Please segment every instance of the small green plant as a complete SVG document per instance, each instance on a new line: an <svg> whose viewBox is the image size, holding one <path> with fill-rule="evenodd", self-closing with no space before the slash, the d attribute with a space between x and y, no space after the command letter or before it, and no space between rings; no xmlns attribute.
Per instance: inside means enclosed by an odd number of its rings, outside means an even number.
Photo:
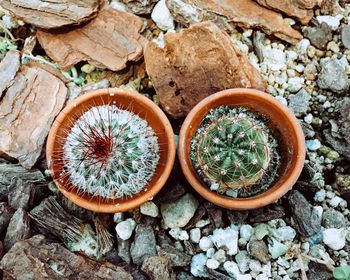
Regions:
<svg viewBox="0 0 350 280"><path fill-rule="evenodd" d="M279 155L277 151L278 144L267 125L268 120L263 116L255 114L246 108L231 108L227 106L220 106L210 111L203 121L191 143L191 160L195 169L201 178L211 189L221 193L231 194L227 191L233 191L235 196L244 197L256 194L267 188L276 179L279 163Z"/></svg>
<svg viewBox="0 0 350 280"><path fill-rule="evenodd" d="M159 160L159 147L155 133L148 123L137 115L129 111L121 109L113 105L94 106L88 110L79 118L75 122L68 134L63 147L63 152L62 161L63 167L61 176L67 178L71 184L77 188L80 193L86 193L92 196L97 196L108 199L121 198L128 196L132 196L144 189L153 176Z"/></svg>
<svg viewBox="0 0 350 280"><path fill-rule="evenodd" d="M0 37L0 59L3 59L8 51L11 50L16 50L17 48L16 44L13 41L6 37Z"/></svg>
<svg viewBox="0 0 350 280"><path fill-rule="evenodd" d="M347 266L342 266L334 268L333 273L333 277L338 280L350 280L350 266L346 265Z"/></svg>

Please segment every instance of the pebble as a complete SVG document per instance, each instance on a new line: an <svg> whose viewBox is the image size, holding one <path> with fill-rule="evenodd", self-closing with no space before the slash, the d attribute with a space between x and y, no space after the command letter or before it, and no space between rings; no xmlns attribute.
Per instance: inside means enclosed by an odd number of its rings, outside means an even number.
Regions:
<svg viewBox="0 0 350 280"><path fill-rule="evenodd" d="M217 260L220 263L224 263L226 260L226 253L223 249L219 249L213 256L213 259Z"/></svg>
<svg viewBox="0 0 350 280"><path fill-rule="evenodd" d="M308 149L308 150L313 151L317 151L321 146L321 144L319 140L318 139L314 139L312 140L308 140L306 141L306 145Z"/></svg>
<svg viewBox="0 0 350 280"><path fill-rule="evenodd" d="M164 31L172 30L175 28L174 21L173 17L171 15L169 10L166 5L165 0L160 0L155 6L151 14L152 19L156 24L158 28Z"/></svg>
<svg viewBox="0 0 350 280"><path fill-rule="evenodd" d="M212 240L208 237L204 236L206 237L202 237L199 242L199 247L202 251L206 251L211 248L213 248L213 244Z"/></svg>
<svg viewBox="0 0 350 280"><path fill-rule="evenodd" d="M206 266L210 269L217 269L220 265L220 264L217 260L213 259L208 259L206 262Z"/></svg>
<svg viewBox="0 0 350 280"><path fill-rule="evenodd" d="M338 196L333 197L329 202L329 205L333 207L334 208L338 207L339 205L343 200L343 199Z"/></svg>
<svg viewBox="0 0 350 280"><path fill-rule="evenodd" d="M249 265L250 270L255 273L259 274L261 272L262 268L261 263L257 260L250 260Z"/></svg>
<svg viewBox="0 0 350 280"><path fill-rule="evenodd" d="M151 226L147 225L139 224L136 228L134 240L131 245L130 248L130 252L132 259L133 263L137 265L141 265L145 259L149 256L151 256L156 255L157 251L156 246L156 241L154 232Z"/></svg>
<svg viewBox="0 0 350 280"><path fill-rule="evenodd" d="M296 115L305 114L307 111L309 107L309 104L310 96L306 90L305 89L301 89L295 94L293 94L289 95L289 106L293 111Z"/></svg>
<svg viewBox="0 0 350 280"><path fill-rule="evenodd" d="M299 91L302 87L304 83L304 79L299 77L293 77L288 80L288 85L287 89L291 92L293 93Z"/></svg>
<svg viewBox="0 0 350 280"><path fill-rule="evenodd" d="M263 240L259 241L260 240L251 240L248 244L248 251L251 256L255 258L261 262L266 264L267 263L269 262L270 258L268 254L268 248L266 244Z"/></svg>
<svg viewBox="0 0 350 280"><path fill-rule="evenodd" d="M309 124L311 124L313 119L313 115L312 114L308 114L304 117L304 121Z"/></svg>
<svg viewBox="0 0 350 280"><path fill-rule="evenodd" d="M326 23L333 29L331 30L337 30L340 24L340 20L343 19L343 15L330 16L328 15L323 15L321 16L317 16L316 18L319 23L325 22Z"/></svg>
<svg viewBox="0 0 350 280"><path fill-rule="evenodd" d="M265 236L269 234L269 229L268 225L264 224L258 224L254 229L254 234L257 240L262 240Z"/></svg>
<svg viewBox="0 0 350 280"><path fill-rule="evenodd" d="M296 232L292 227L288 226L284 226L279 228L276 230L276 238L277 238L281 241L291 241L295 238L296 234Z"/></svg>
<svg viewBox="0 0 350 280"><path fill-rule="evenodd" d="M240 237L245 239L245 240L249 241L253 233L253 227L247 224L246 225L242 225L240 228Z"/></svg>
<svg viewBox="0 0 350 280"><path fill-rule="evenodd" d="M286 63L286 53L281 50L276 48L272 48L271 45L268 45L264 47L263 52L264 62L270 70L274 71L278 71L287 68Z"/></svg>
<svg viewBox="0 0 350 280"><path fill-rule="evenodd" d="M119 237L123 240L128 240L131 236L133 232L136 227L136 222L131 218L121 222L116 225L115 229Z"/></svg>
<svg viewBox="0 0 350 280"><path fill-rule="evenodd" d="M199 228L194 228L190 230L190 238L193 243L199 243L201 236L201 232Z"/></svg>
<svg viewBox="0 0 350 280"><path fill-rule="evenodd" d="M335 228L331 228L323 231L323 242L330 248L336 251L343 249L345 245L346 241L346 230L343 228L339 229Z"/></svg>
<svg viewBox="0 0 350 280"><path fill-rule="evenodd" d="M235 257L235 259L239 268L239 270L243 273L247 272L249 269L249 264L250 260L251 260L249 255L247 251L239 251Z"/></svg>
<svg viewBox="0 0 350 280"><path fill-rule="evenodd" d="M152 217L156 218L159 214L159 210L157 206L154 202L150 201L148 201L140 206L140 210L141 214Z"/></svg>
<svg viewBox="0 0 350 280"><path fill-rule="evenodd" d="M125 214L122 212L118 212L120 213L115 213L113 216L113 220L115 223L119 223L123 221L124 219Z"/></svg>
<svg viewBox="0 0 350 280"><path fill-rule="evenodd" d="M288 246L280 242L275 239L272 239L273 241L272 245L269 244L268 248L269 252L274 260L281 256L287 253L288 249Z"/></svg>
<svg viewBox="0 0 350 280"><path fill-rule="evenodd" d="M297 49L299 54L304 55L306 55L308 47L310 46L310 41L308 39L304 38L305 39L300 40L296 46Z"/></svg>
<svg viewBox="0 0 350 280"><path fill-rule="evenodd" d="M213 258L215 254L215 248L209 248L206 252L206 256L209 258Z"/></svg>
<svg viewBox="0 0 350 280"><path fill-rule="evenodd" d="M350 49L350 25L347 25L343 27L341 31L341 36L342 42L345 48Z"/></svg>
<svg viewBox="0 0 350 280"><path fill-rule="evenodd" d="M164 203L161 206L161 213L165 223L169 228L178 228L186 226L187 224L194 215L199 205L197 199L191 194L186 194L174 202Z"/></svg>
<svg viewBox="0 0 350 280"><path fill-rule="evenodd" d="M193 276L194 275L196 277L206 277L207 275L205 268L207 260L207 258L205 254L201 253L196 255L192 258L190 270Z"/></svg>
<svg viewBox="0 0 350 280"><path fill-rule="evenodd" d="M169 233L174 239L183 241L184 240L188 240L189 238L189 236L186 230L183 230L179 228L172 228L169 232Z"/></svg>
<svg viewBox="0 0 350 280"><path fill-rule="evenodd" d="M288 103L286 99L287 98L285 98L282 96L276 96L275 98L279 101L284 105L287 106L288 104Z"/></svg>
<svg viewBox="0 0 350 280"><path fill-rule="evenodd" d="M238 233L236 229L232 226L230 227L225 228L227 229L215 229L212 236L211 237L212 242L214 243L215 247L219 249L221 248L227 250L228 255L234 255L237 253L238 249Z"/></svg>
<svg viewBox="0 0 350 280"><path fill-rule="evenodd" d="M321 70L318 76L317 83L320 88L324 89L328 89L336 93L340 93L348 89L349 85L349 80L347 76L345 68L341 60L339 60L336 58L332 58L327 60L323 60L321 63Z"/></svg>
<svg viewBox="0 0 350 280"><path fill-rule="evenodd" d="M343 214L340 212L333 209L328 209L324 212L322 220L322 225L326 228L344 228L346 225L346 220Z"/></svg>
<svg viewBox="0 0 350 280"><path fill-rule="evenodd" d="M96 68L94 65L88 64L86 64L81 67L81 71L87 74L88 74L94 71Z"/></svg>
<svg viewBox="0 0 350 280"><path fill-rule="evenodd" d="M223 266L226 271L229 275L235 279L240 275L240 272L238 266L235 262L231 261L226 261Z"/></svg>
<svg viewBox="0 0 350 280"><path fill-rule="evenodd" d="M205 226L210 224L210 220L208 219L204 220L200 220L194 225L198 228L202 228L205 227Z"/></svg>
<svg viewBox="0 0 350 280"><path fill-rule="evenodd" d="M2 22L6 28L10 30L15 28L19 27L18 21L13 18L12 16L5 14L2 18Z"/></svg>
<svg viewBox="0 0 350 280"><path fill-rule="evenodd" d="M319 49L325 49L326 46L328 42L332 40L332 28L326 23L322 23L314 27L306 27L304 31L303 32L305 37L307 37L313 45Z"/></svg>

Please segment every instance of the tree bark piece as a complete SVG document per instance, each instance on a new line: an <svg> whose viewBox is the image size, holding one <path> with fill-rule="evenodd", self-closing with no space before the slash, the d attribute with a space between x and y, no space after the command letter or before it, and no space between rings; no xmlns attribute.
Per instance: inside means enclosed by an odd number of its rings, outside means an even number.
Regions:
<svg viewBox="0 0 350 280"><path fill-rule="evenodd" d="M47 29L59 28L74 24L80 24L89 20L96 16L99 8L99 0L66 0L64 1L54 0L0 0L0 6L11 13L15 17L20 19L27 23L28 23L40 28Z"/></svg>
<svg viewBox="0 0 350 280"><path fill-rule="evenodd" d="M63 33L51 33L43 31L38 31L37 35L39 42L46 52L49 57L59 64L61 68L66 69L70 68L80 61L87 61L91 64L99 68L107 68L114 71L117 71L125 68L128 61L138 61L142 56L143 48L147 41L140 33L142 26L142 20L135 15L110 8L107 8L100 11L98 17L82 27Z"/></svg>
<svg viewBox="0 0 350 280"><path fill-rule="evenodd" d="M6 92L0 93L3 97L0 101L0 154L4 153L13 158L18 159L20 164L26 168L31 168L36 162L40 154L51 125L55 117L62 108L66 100L67 90L63 82L48 72L40 68L36 67L21 66ZM20 56L13 53L14 51L9 51L5 59L0 64L0 70L3 66L3 62L11 55L13 64L18 63ZM0 80L9 80L6 76L8 73L3 73ZM13 77L12 73L10 72L11 77Z"/></svg>
<svg viewBox="0 0 350 280"><path fill-rule="evenodd" d="M205 22L203 23L195 24L179 33L169 33L164 36L164 48L153 42L149 43L146 48L144 53L145 57L146 69L152 80L155 88L160 99L160 103L165 111L173 117L178 118L184 117L199 101L208 96L223 89L239 87L247 87L265 90L266 84L258 70L250 63L246 56L237 50L233 45L228 35L220 30L213 22Z"/></svg>
<svg viewBox="0 0 350 280"><path fill-rule="evenodd" d="M234 26L238 26L245 29L254 28L260 29L270 35L270 34L295 45L303 36L296 30L291 27L283 18L281 14L260 5L253 0L167 0L167 5L175 20L187 26L190 24L201 22L206 20L210 20L216 23L220 26L230 23Z"/></svg>
<svg viewBox="0 0 350 280"><path fill-rule="evenodd" d="M303 24L307 24L311 20L313 16L313 8L318 4L319 0L254 0L259 4L269 9L277 11L285 14L298 20Z"/></svg>
<svg viewBox="0 0 350 280"><path fill-rule="evenodd" d="M115 279L122 280L132 280L133 278L130 273L126 272L123 268L119 267L107 262L97 262L81 255L76 255L57 243L49 243L43 235L37 235L27 240L17 242L5 256L1 259L0 266L4 273L4 279L29 279L44 280L48 279L55 280L74 280L72 279L83 280L87 279L94 280L111 280Z"/></svg>

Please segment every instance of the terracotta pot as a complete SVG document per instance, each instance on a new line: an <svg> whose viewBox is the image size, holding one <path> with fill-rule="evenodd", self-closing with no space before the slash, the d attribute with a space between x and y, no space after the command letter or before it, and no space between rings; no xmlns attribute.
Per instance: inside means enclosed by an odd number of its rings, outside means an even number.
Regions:
<svg viewBox="0 0 350 280"><path fill-rule="evenodd" d="M181 166L185 176L189 182L198 193L208 200L220 206L231 209L238 210L247 210L261 207L274 202L291 189L298 178L303 168L304 164L306 150L304 134L298 120L290 110L276 99L268 94L254 89L242 89L238 88L221 91L206 98L196 105L187 116L182 126L179 137L178 153ZM263 193L252 197L244 198L231 198L210 190L208 186L203 183L197 174L192 165L190 157L190 145L191 141L203 119L210 109L216 108L221 105L240 106L251 108L253 111L261 113L269 117L271 121L281 134L280 139L282 143L280 143L282 150L281 154L282 160L280 170L280 176L273 186Z"/></svg>
<svg viewBox="0 0 350 280"><path fill-rule="evenodd" d="M48 165L53 179L60 190L69 200L82 207L97 212L112 213L126 211L134 208L153 198L161 189L167 180L171 172L175 159L176 149L172 127L166 116L159 107L150 100L137 92L112 88L108 88L91 92L83 95L75 100L63 109L56 119L52 126L47 140L46 153ZM74 121L78 118L91 107L106 104L112 104L117 106L122 109L126 109L135 113L148 122L158 136L158 143L160 147L160 158L154 176L144 190L130 198L116 199L107 199L99 197L92 197L87 194L83 195L77 192L76 188L67 181L60 178L60 173L62 169L62 165L56 159L62 151L63 145L67 136L65 132L69 131L73 127Z"/></svg>

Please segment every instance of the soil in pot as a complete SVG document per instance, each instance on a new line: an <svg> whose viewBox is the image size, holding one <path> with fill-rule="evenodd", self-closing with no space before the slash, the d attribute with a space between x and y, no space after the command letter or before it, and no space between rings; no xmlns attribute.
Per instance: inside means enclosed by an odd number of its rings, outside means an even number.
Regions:
<svg viewBox="0 0 350 280"><path fill-rule="evenodd" d="M279 176L281 163L281 148L279 136L279 132L268 117L257 112L253 112L252 109L241 107L219 106L210 110L203 119L195 135L191 141L191 149L190 156L192 164L200 178L211 190L216 191L220 194L236 198L243 198L253 196L262 193L268 189L275 183Z"/></svg>

